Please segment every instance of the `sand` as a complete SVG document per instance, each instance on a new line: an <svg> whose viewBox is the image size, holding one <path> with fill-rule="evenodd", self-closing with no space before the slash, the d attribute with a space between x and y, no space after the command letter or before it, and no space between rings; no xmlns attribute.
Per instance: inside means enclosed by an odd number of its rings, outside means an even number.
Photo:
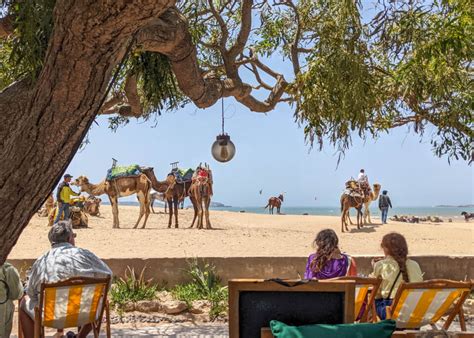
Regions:
<svg viewBox="0 0 474 338"><path fill-rule="evenodd" d="M380 240L385 233L396 231L406 235L411 255L473 255L474 222L468 223L459 218L452 223L428 224L411 224L392 222L382 226L379 219L374 219L376 224L367 226L358 231L353 225L350 233L341 234L339 217L325 216L267 215L221 211L211 211L211 220L216 230L205 230L187 229L191 222L193 214L192 210L180 210L180 229L167 229L168 215L162 214L151 214L146 229L132 229L138 215L138 207L130 206L119 206L121 229L112 229L112 221L111 206L102 205L100 218L89 216L89 229L77 229L76 245L90 249L101 258L205 257L258 257L307 256L312 250L312 241L318 231L324 228L333 228L339 235L341 249L353 255L377 255L382 253L379 247ZM11 259L36 258L49 249L47 218L34 217L24 231L9 257Z"/></svg>

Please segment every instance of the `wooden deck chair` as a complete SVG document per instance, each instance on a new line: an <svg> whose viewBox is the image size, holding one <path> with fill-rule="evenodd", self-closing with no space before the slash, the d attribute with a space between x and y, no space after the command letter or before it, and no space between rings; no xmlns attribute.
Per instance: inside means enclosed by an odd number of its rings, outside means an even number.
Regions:
<svg viewBox="0 0 474 338"><path fill-rule="evenodd" d="M76 327L80 327L91 323L94 337L98 338L105 309L106 319L106 330L107 338L111 338L110 327L110 320L109 307L107 296L110 281L110 277L102 278L73 277L67 280L60 282L48 284L42 284L39 303L35 308L35 334L34 338L45 338L44 327L54 328L61 330L65 328Z"/></svg>
<svg viewBox="0 0 474 338"><path fill-rule="evenodd" d="M355 314L354 318L356 319L360 316L360 322L368 322L368 316L370 309L372 312L371 322L376 322L377 320L375 308L375 297L377 293L380 286L382 280L380 278L376 278L354 277L347 276L343 277L333 278L339 280L354 280L356 284L355 291ZM367 300L367 303L362 314L361 311L366 300Z"/></svg>
<svg viewBox="0 0 474 338"><path fill-rule="evenodd" d="M397 328L408 329L417 329L428 324L435 326L442 316L449 315L443 327L444 331L448 329L457 314L459 317L461 330L466 332L466 327L462 305L470 293L473 286L472 282L461 282L446 280L431 280L417 283L402 283L399 288L391 306L387 307L387 319L394 319L397 323Z"/></svg>

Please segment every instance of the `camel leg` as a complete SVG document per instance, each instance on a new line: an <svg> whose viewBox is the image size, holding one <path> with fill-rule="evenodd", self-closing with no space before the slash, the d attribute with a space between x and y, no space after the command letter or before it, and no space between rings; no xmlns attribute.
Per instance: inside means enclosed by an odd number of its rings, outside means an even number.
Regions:
<svg viewBox="0 0 474 338"><path fill-rule="evenodd" d="M362 226L363 218L363 214L361 208L357 209L357 229L360 229Z"/></svg>
<svg viewBox="0 0 474 338"><path fill-rule="evenodd" d="M169 212L169 219L168 228L171 228L173 213L172 198L168 198L170 199L167 199L167 201Z"/></svg>
<svg viewBox="0 0 474 338"><path fill-rule="evenodd" d="M348 232L347 221L347 212L349 212L345 209L342 210L341 219L341 230L344 234L345 230L344 230L345 228Z"/></svg>
<svg viewBox="0 0 474 338"><path fill-rule="evenodd" d="M175 220L175 228L178 228L178 206L179 202L177 197L173 199L174 212Z"/></svg>
<svg viewBox="0 0 474 338"><path fill-rule="evenodd" d="M355 225L354 224L351 219L350 216L350 207L347 211L347 218L346 223L348 219L349 220L349 224L351 225Z"/></svg>
<svg viewBox="0 0 474 338"><path fill-rule="evenodd" d="M153 207L154 205L154 203L155 199L151 199L150 204L151 209L153 214L155 214L156 213Z"/></svg>
<svg viewBox="0 0 474 338"><path fill-rule="evenodd" d="M188 228L193 228L193 227L198 215L197 205L196 205L197 203L194 197L192 196L190 196L190 199L193 206L194 211L194 215L192 223L190 227Z"/></svg>
<svg viewBox="0 0 474 338"><path fill-rule="evenodd" d="M197 229L202 229L203 225L203 214L202 205L202 201L201 197L199 197L197 198L197 202L198 216Z"/></svg>
<svg viewBox="0 0 474 338"><path fill-rule="evenodd" d="M341 217L341 232L344 233L345 216L345 211L343 211Z"/></svg>
<svg viewBox="0 0 474 338"><path fill-rule="evenodd" d="M349 216L349 210L348 208L345 212L345 217L346 215L344 226L345 226L345 230L349 232L350 231L348 227L347 220L347 219Z"/></svg>
<svg viewBox="0 0 474 338"><path fill-rule="evenodd" d="M211 200L211 198L210 197L206 197L205 202L205 210L206 224L206 228L208 229L212 229L212 228L209 215L209 208Z"/></svg>
<svg viewBox="0 0 474 338"><path fill-rule="evenodd" d="M366 208L366 212L367 220L365 222L366 224L368 220L368 224L372 224L372 222L370 216L370 210L368 204Z"/></svg>
<svg viewBox="0 0 474 338"><path fill-rule="evenodd" d="M109 195L109 199L112 206L113 220L113 228L119 228L119 224L118 207L118 199L115 197L110 197Z"/></svg>
<svg viewBox="0 0 474 338"><path fill-rule="evenodd" d="M137 196L140 206L139 216L133 228L136 229L142 218L145 213L145 208L146 202L142 193L138 191Z"/></svg>
<svg viewBox="0 0 474 338"><path fill-rule="evenodd" d="M145 195L145 215L144 222L142 226L142 229L144 229L146 225L148 218L150 214L150 201L147 197L147 195Z"/></svg>

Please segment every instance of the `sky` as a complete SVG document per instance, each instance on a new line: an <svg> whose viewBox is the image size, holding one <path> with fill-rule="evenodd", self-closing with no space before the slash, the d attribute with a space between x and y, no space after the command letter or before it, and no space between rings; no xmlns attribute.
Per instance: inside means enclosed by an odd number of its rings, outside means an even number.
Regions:
<svg viewBox="0 0 474 338"><path fill-rule="evenodd" d="M220 103L206 110L197 109L191 104L175 112L165 113L154 121L144 122L132 121L114 133L108 127L107 117L99 117L89 133L90 144L76 154L67 171L74 176L85 175L94 183L104 179L113 157L122 165L136 164L154 167L157 178L162 180L170 170L170 163L178 161L181 168L195 167L201 162L210 163L214 179L214 200L233 206L264 206L269 196L285 193L285 206L337 206L345 183L351 176L356 177L361 168L365 169L371 183L380 183L388 191L394 204L398 206L431 206L441 204L473 204L474 178L473 167L462 161L448 163L447 158L438 158L432 153L428 134L422 141L404 128L396 129L376 140L361 141L357 139L337 167L338 157L333 147L327 144L321 152L305 143L303 130L294 121L291 108L285 104L278 105L275 110L267 114L255 113L231 99L225 99L226 129L237 148L234 160L223 164L214 160L211 155L211 146L220 130ZM122 200L135 200L134 196Z"/></svg>

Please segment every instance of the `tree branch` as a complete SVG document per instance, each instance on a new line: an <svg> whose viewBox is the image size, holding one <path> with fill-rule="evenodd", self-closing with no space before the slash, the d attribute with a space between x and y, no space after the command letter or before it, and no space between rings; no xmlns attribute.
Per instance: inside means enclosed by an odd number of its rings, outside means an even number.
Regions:
<svg viewBox="0 0 474 338"><path fill-rule="evenodd" d="M253 0L243 0L241 7L241 27L239 32L235 43L230 49L228 53L229 58L233 60L240 54L242 53L247 43L249 35L251 30L252 16L252 10Z"/></svg>
<svg viewBox="0 0 474 338"><path fill-rule="evenodd" d="M0 39L6 38L7 37L12 34L14 30L13 23L13 15L8 15L0 19Z"/></svg>

